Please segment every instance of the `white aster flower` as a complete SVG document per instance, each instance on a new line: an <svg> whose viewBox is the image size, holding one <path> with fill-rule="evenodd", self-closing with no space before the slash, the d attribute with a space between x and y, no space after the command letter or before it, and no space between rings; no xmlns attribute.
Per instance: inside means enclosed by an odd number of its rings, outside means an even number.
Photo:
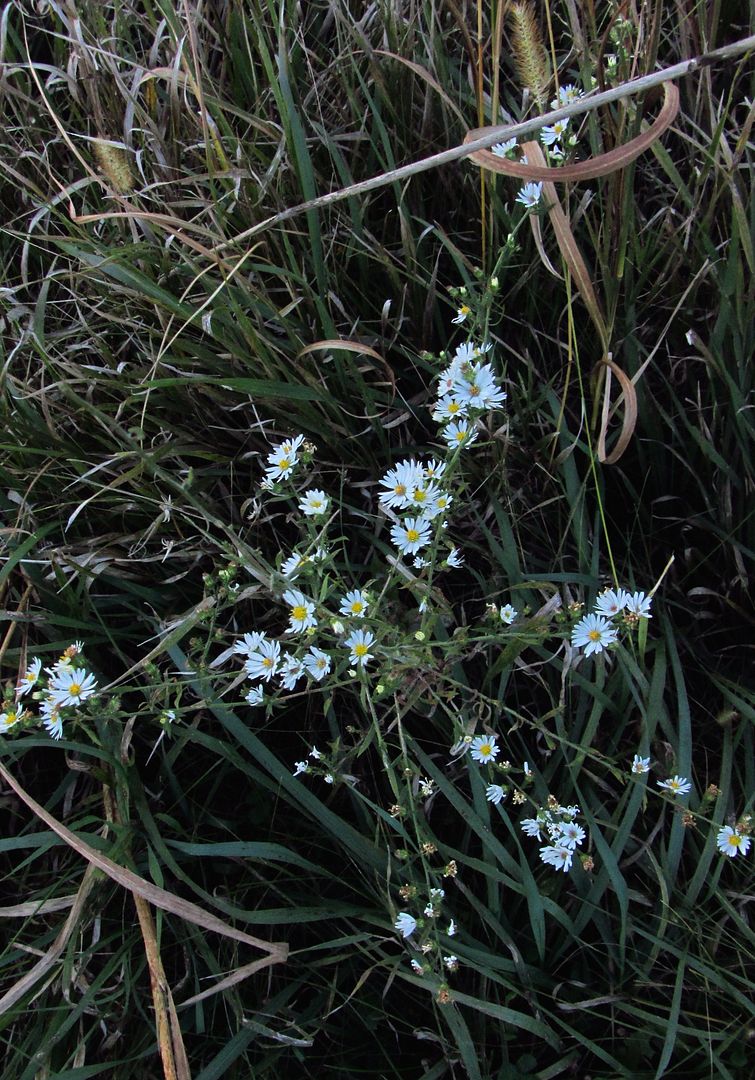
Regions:
<svg viewBox="0 0 755 1080"><path fill-rule="evenodd" d="M607 646L616 642L617 638L617 630L606 618L594 614L590 614L582 618L573 628L571 641L574 646L586 646L585 651L586 656L603 651Z"/></svg>
<svg viewBox="0 0 755 1080"><path fill-rule="evenodd" d="M444 513L451 506L453 499L451 495L441 490L435 499L433 507L433 516Z"/></svg>
<svg viewBox="0 0 755 1080"><path fill-rule="evenodd" d="M308 756L316 760L320 760L322 758L322 754L315 745L313 746Z"/></svg>
<svg viewBox="0 0 755 1080"><path fill-rule="evenodd" d="M63 721L60 712L60 708L50 697L41 703L40 711L43 719L43 726L53 739L58 740L62 738L63 730Z"/></svg>
<svg viewBox="0 0 755 1080"><path fill-rule="evenodd" d="M296 455L304 442L304 436L300 434L281 442L275 450L291 455ZM270 455L267 460L271 460Z"/></svg>
<svg viewBox="0 0 755 1080"><path fill-rule="evenodd" d="M650 764L650 758L648 757L644 758L637 754L635 754L633 760L631 768L632 773L641 775L649 772Z"/></svg>
<svg viewBox="0 0 755 1080"><path fill-rule="evenodd" d="M350 590L340 602L339 613L343 615L355 618L363 618L367 611L369 604L368 594L361 590Z"/></svg>
<svg viewBox="0 0 755 1080"><path fill-rule="evenodd" d="M360 629L352 632L343 642L344 647L350 649L350 663L355 665L364 667L373 656L369 651L370 647L375 642L375 637L371 632Z"/></svg>
<svg viewBox="0 0 755 1080"><path fill-rule="evenodd" d="M567 118L556 122L551 126L546 126L541 130L540 137L541 142L546 146L552 146L563 138L569 126L569 119Z"/></svg>
<svg viewBox="0 0 755 1080"><path fill-rule="evenodd" d="M33 658L27 669L27 670L20 683L16 688L17 697L19 698L30 692L37 683L41 669L42 663L41 658Z"/></svg>
<svg viewBox="0 0 755 1080"><path fill-rule="evenodd" d="M429 891L430 898L436 902L442 901L445 897L445 891L441 888L431 888Z"/></svg>
<svg viewBox="0 0 755 1080"><path fill-rule="evenodd" d="M572 821L560 824L560 835L558 841L558 845L572 849L582 844L586 835L585 830L581 827Z"/></svg>
<svg viewBox="0 0 755 1080"><path fill-rule="evenodd" d="M510 603L501 608L499 613L501 621L510 625L516 619L518 612Z"/></svg>
<svg viewBox="0 0 755 1080"><path fill-rule="evenodd" d="M464 418L467 414L467 405L456 396L452 395L445 395L439 399L431 415L435 421L440 423L459 418Z"/></svg>
<svg viewBox="0 0 755 1080"><path fill-rule="evenodd" d="M569 806L559 806L557 809L557 813L568 818L573 819L577 817L581 812L580 806L575 805Z"/></svg>
<svg viewBox="0 0 755 1080"><path fill-rule="evenodd" d="M406 518L403 522L394 524L391 530L391 538L401 554L414 554L430 543L430 524L424 517Z"/></svg>
<svg viewBox="0 0 755 1080"><path fill-rule="evenodd" d="M442 477L446 469L446 462L432 459L423 466L424 476L426 480L437 481Z"/></svg>
<svg viewBox="0 0 755 1080"><path fill-rule="evenodd" d="M512 138L507 141L495 144L490 148L493 154L499 157L506 157L506 155L516 149L517 145L517 142L516 138Z"/></svg>
<svg viewBox="0 0 755 1080"><path fill-rule="evenodd" d="M446 932L447 936L455 936L457 932L455 921L452 919L450 922Z"/></svg>
<svg viewBox="0 0 755 1080"><path fill-rule="evenodd" d="M428 902L424 909L423 914L427 917L431 918L436 917L436 912L433 906L432 902Z"/></svg>
<svg viewBox="0 0 755 1080"><path fill-rule="evenodd" d="M520 822L520 826L526 835L538 839L542 839L542 833L545 825L544 821L537 819L525 819Z"/></svg>
<svg viewBox="0 0 755 1080"><path fill-rule="evenodd" d="M321 650L313 646L305 657L303 663L309 675L317 681L321 681L331 671L331 659L329 655Z"/></svg>
<svg viewBox="0 0 755 1080"><path fill-rule="evenodd" d="M486 800L496 805L497 805L506 797L507 789L503 786L495 784L489 784L486 789Z"/></svg>
<svg viewBox="0 0 755 1080"><path fill-rule="evenodd" d="M505 392L498 387L492 367L488 364L474 364L458 378L453 387L454 396L471 408L482 409L493 408L500 408L507 396Z"/></svg>
<svg viewBox="0 0 755 1080"><path fill-rule="evenodd" d="M284 443L274 449L268 456L269 467L265 471L266 478L272 482L281 479L287 479L299 461L293 443Z"/></svg>
<svg viewBox="0 0 755 1080"><path fill-rule="evenodd" d="M693 785L684 777L676 775L663 781L657 781L658 786L662 789L668 791L672 796L689 794Z"/></svg>
<svg viewBox="0 0 755 1080"><path fill-rule="evenodd" d="M288 632L300 632L316 626L317 620L314 615L315 603L296 590L290 590L284 593L283 598L290 607Z"/></svg>
<svg viewBox="0 0 755 1080"><path fill-rule="evenodd" d="M283 576L292 580L296 578L303 567L310 561L310 557L306 555L301 555L295 552L281 564L280 572Z"/></svg>
<svg viewBox="0 0 755 1080"><path fill-rule="evenodd" d="M428 511L434 507L435 500L440 492L439 486L435 483L431 481L427 481L423 480L411 490L409 496L411 506L415 511L419 511L424 515L429 517Z"/></svg>
<svg viewBox="0 0 755 1080"><path fill-rule="evenodd" d="M268 681L277 671L280 658L281 647L278 641L261 641L258 650L249 656L244 665L247 676L251 679L261 679Z"/></svg>
<svg viewBox="0 0 755 1080"><path fill-rule="evenodd" d="M379 498L380 503L386 507L404 508L410 505L410 491L424 480L422 466L412 459L403 461L387 472L379 483L388 490L380 493Z"/></svg>
<svg viewBox="0 0 755 1080"><path fill-rule="evenodd" d="M264 692L261 686L251 688L246 696L246 700L249 705L253 707L260 706L264 701Z"/></svg>
<svg viewBox="0 0 755 1080"><path fill-rule="evenodd" d="M719 830L716 841L719 851L729 857L734 857L740 854L747 855L751 841L749 836L729 826L725 826Z"/></svg>
<svg viewBox="0 0 755 1080"><path fill-rule="evenodd" d="M423 556L415 556L412 561L412 565L419 570L426 568L430 565L430 560Z"/></svg>
<svg viewBox="0 0 755 1080"><path fill-rule="evenodd" d="M542 182L530 182L523 185L516 197L515 201L520 203L528 209L532 209L538 205L541 199L542 193Z"/></svg>
<svg viewBox="0 0 755 1080"><path fill-rule="evenodd" d="M443 957L443 961L444 965L449 972L454 972L458 969L459 963L458 958L454 955L451 955Z"/></svg>
<svg viewBox="0 0 755 1080"><path fill-rule="evenodd" d="M0 734L4 734L19 722L24 719L27 715L26 711L22 708L13 708L11 707L0 713Z"/></svg>
<svg viewBox="0 0 755 1080"><path fill-rule="evenodd" d="M451 320L452 323L458 325L464 322L471 312L471 308L467 304L462 304L460 308L457 311L456 317Z"/></svg>
<svg viewBox="0 0 755 1080"><path fill-rule="evenodd" d="M245 656L250 656L259 649L260 644L267 638L264 633L253 632L251 633L245 633L242 638L236 640L233 645L233 653Z"/></svg>
<svg viewBox="0 0 755 1080"><path fill-rule="evenodd" d="M556 108L563 107L579 99L583 96L583 92L578 88L572 84L567 84L558 88L558 96L551 101L551 108L555 110Z"/></svg>
<svg viewBox="0 0 755 1080"><path fill-rule="evenodd" d="M416 920L410 913L404 912L400 912L394 924L395 929L400 932L404 938L410 937L415 931L417 924Z"/></svg>
<svg viewBox="0 0 755 1080"><path fill-rule="evenodd" d="M297 776L310 771L310 767L307 761L302 760L302 761L295 762L295 769L292 776Z"/></svg>
<svg viewBox="0 0 755 1080"><path fill-rule="evenodd" d="M458 548L454 546L447 555L445 560L447 565L452 568L459 568L463 566L464 560L464 556L460 553Z"/></svg>
<svg viewBox="0 0 755 1080"><path fill-rule="evenodd" d="M299 508L305 515L314 517L325 514L328 510L330 500L323 490L317 489L309 489L300 500L298 504Z"/></svg>
<svg viewBox="0 0 755 1080"><path fill-rule="evenodd" d="M470 751L472 759L481 764L493 762L500 752L500 749L497 744L497 736L478 736L472 740L470 747Z"/></svg>
<svg viewBox="0 0 755 1080"><path fill-rule="evenodd" d="M326 773L323 777L324 782L330 785L334 785L335 776L331 773Z"/></svg>
<svg viewBox="0 0 755 1080"><path fill-rule="evenodd" d="M471 422L464 420L459 421L453 421L445 427L442 432L442 436L446 443L452 448L471 445L478 437Z"/></svg>
<svg viewBox="0 0 755 1080"><path fill-rule="evenodd" d="M419 790L421 797L428 798L434 794L435 788L435 781L431 778L421 778L419 781Z"/></svg>
<svg viewBox="0 0 755 1080"><path fill-rule="evenodd" d="M287 653L284 656L278 672L282 688L286 690L293 690L298 682L306 673L303 663L293 655Z"/></svg>
<svg viewBox="0 0 755 1080"><path fill-rule="evenodd" d="M630 598L628 593L620 589L617 591L606 589L598 595L595 605L595 612L600 615L608 617L612 617L616 615L625 608Z"/></svg>
<svg viewBox="0 0 755 1080"><path fill-rule="evenodd" d="M652 602L652 598L646 596L644 592L636 592L627 598L626 610L636 616L651 619L650 610Z"/></svg>
<svg viewBox="0 0 755 1080"><path fill-rule="evenodd" d="M49 688L50 696L58 706L77 706L96 692L96 677L82 668L80 669L60 669L50 681Z"/></svg>
<svg viewBox="0 0 755 1080"><path fill-rule="evenodd" d="M547 864L566 872L570 869L572 862L573 854L573 850L561 844L549 846L540 849L540 858Z"/></svg>

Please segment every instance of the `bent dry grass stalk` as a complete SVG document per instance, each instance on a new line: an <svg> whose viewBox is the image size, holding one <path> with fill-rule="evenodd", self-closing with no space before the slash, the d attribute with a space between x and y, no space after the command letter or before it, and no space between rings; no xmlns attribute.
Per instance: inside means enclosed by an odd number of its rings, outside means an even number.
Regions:
<svg viewBox="0 0 755 1080"><path fill-rule="evenodd" d="M476 41L455 9L385 5L358 20L349 6L237 4L217 23L190 4L158 12L81 3L75 13L9 8L3 23L2 250L3 567L3 867L3 1075L167 1075L185 1065L195 1076L392 1075L444 1075L560 1074L746 1076L753 979L746 899L750 883L754 703L742 675L750 624L752 386L751 83L745 31L726 10L651 4L637 23L618 5L578 13L572 3L550 5L542 30L554 73L539 117L528 111L511 64L503 5L476 9ZM621 445L617 408L589 377L606 352L574 289L579 280L542 220L542 188L525 209L505 175L479 185L463 139L473 124L490 126L484 146L542 131L541 151L553 174L644 134L628 90L678 78L680 110L659 141L619 172L559 194L569 233L589 272L625 400L636 394L635 433ZM299 432L298 467L260 488L271 452ZM170 905L137 925L126 882ZM433 382L468 341L467 369L438 398ZM51 678L59 697L59 742L39 718ZM54 667L76 641L85 649L66 679ZM247 679L268 661L283 664L283 678ZM287 962L264 966L276 941L288 946ZM519 146L491 155L520 168ZM717 62L688 64L699 43Z"/></svg>

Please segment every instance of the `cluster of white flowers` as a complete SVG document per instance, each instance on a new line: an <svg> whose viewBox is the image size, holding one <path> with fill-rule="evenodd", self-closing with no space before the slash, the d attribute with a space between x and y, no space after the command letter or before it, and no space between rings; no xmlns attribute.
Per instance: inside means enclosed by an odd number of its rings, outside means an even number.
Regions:
<svg viewBox="0 0 755 1080"><path fill-rule="evenodd" d="M611 620L623 614L630 619L651 618L650 611L652 600L642 592L629 593L620 589L616 591L608 589L599 594L593 613L585 616L573 627L571 639L572 645L576 647L585 647L585 656L600 652L617 641L619 626Z"/></svg>
<svg viewBox="0 0 755 1080"><path fill-rule="evenodd" d="M577 847L581 846L586 836L586 831L575 821L581 811L577 805L561 806L552 799L548 806L540 808L535 818L523 820L520 825L525 834L538 840L549 840L548 844L540 849L540 857L543 862L565 872L571 868L573 857Z"/></svg>
<svg viewBox="0 0 755 1080"><path fill-rule="evenodd" d="M5 734L13 728L18 730L41 718L44 727L53 738L60 739L63 733L63 722L68 709L76 708L95 694L97 685L95 677L82 666L76 667L75 663L83 651L82 642L76 642L67 648L52 667L43 669L41 658L33 658L16 690L15 702L3 704L0 714L0 734ZM36 717L31 709L25 707L24 698L39 702L39 713Z"/></svg>

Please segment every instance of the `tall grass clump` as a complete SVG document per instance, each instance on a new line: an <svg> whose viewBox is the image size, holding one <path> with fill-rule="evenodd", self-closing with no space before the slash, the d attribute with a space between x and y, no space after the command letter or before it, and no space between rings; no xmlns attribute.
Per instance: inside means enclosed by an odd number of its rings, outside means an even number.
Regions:
<svg viewBox="0 0 755 1080"><path fill-rule="evenodd" d="M753 690L748 674L752 635L753 69L746 45L678 80L679 98L634 95L552 120L518 141L502 135L489 151L398 180L390 171L462 142L470 129L526 121L753 34L737 6L520 4L377 3L92 4L6 6L0 25L1 380L3 532L0 742L3 797L0 1020L3 1077L443 1077L747 1077L752 1035ZM292 213L294 207L385 173L381 186ZM607 158L614 166L576 183L568 169Z"/></svg>

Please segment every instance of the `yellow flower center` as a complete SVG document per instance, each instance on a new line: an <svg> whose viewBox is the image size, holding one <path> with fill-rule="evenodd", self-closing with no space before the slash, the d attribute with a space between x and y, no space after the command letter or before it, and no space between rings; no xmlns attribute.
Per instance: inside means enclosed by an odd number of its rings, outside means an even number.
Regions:
<svg viewBox="0 0 755 1080"><path fill-rule="evenodd" d="M738 849L742 843L742 837L739 833L734 833L727 838L727 843L731 846Z"/></svg>
<svg viewBox="0 0 755 1080"><path fill-rule="evenodd" d="M271 668L273 664L273 660L269 657L265 657L262 661L262 666L266 668Z"/></svg>
<svg viewBox="0 0 755 1080"><path fill-rule="evenodd" d="M320 670L325 668L327 662L325 658L317 658L315 666Z"/></svg>
<svg viewBox="0 0 755 1080"><path fill-rule="evenodd" d="M461 411L461 405L457 402L451 402L448 406L448 414L454 415Z"/></svg>
<svg viewBox="0 0 755 1080"><path fill-rule="evenodd" d="M291 613L292 619L296 621L303 621L307 615L307 611L305 605L297 605L292 608Z"/></svg>
<svg viewBox="0 0 755 1080"><path fill-rule="evenodd" d="M588 632L588 636L591 641L600 641L601 637L601 633L598 629L593 629Z"/></svg>
<svg viewBox="0 0 755 1080"><path fill-rule="evenodd" d="M475 384L470 384L469 390L470 396L477 396L480 392L479 387Z"/></svg>
<svg viewBox="0 0 755 1080"><path fill-rule="evenodd" d="M284 457L280 458L278 462L278 468L281 470L287 470L290 466L290 458L284 456Z"/></svg>
<svg viewBox="0 0 755 1080"><path fill-rule="evenodd" d="M351 605L350 611L351 609L352 614L359 615L363 610L364 606L361 601L354 601Z"/></svg>
<svg viewBox="0 0 755 1080"><path fill-rule="evenodd" d="M406 493L406 486L400 483L395 486L394 490L394 494L400 496L404 496Z"/></svg>
<svg viewBox="0 0 755 1080"><path fill-rule="evenodd" d="M419 539L420 535L419 531L415 529L407 529L406 536L408 542L413 543Z"/></svg>
<svg viewBox="0 0 755 1080"><path fill-rule="evenodd" d="M466 305L462 305L460 309L459 310L459 314L467 315L471 312L471 308L470 307Z"/></svg>
<svg viewBox="0 0 755 1080"><path fill-rule="evenodd" d="M28 672L25 677L26 681L32 684L36 681L36 675L32 672Z"/></svg>
<svg viewBox="0 0 755 1080"><path fill-rule="evenodd" d="M467 432L463 428L455 433L455 437L456 441L460 443L465 439Z"/></svg>
<svg viewBox="0 0 755 1080"><path fill-rule="evenodd" d="M73 696L78 696L81 692L81 685L77 683L71 683L69 687L69 694Z"/></svg>
<svg viewBox="0 0 755 1080"><path fill-rule="evenodd" d="M368 651L368 645L361 643L354 645L354 652L356 656L361 657L365 656Z"/></svg>
<svg viewBox="0 0 755 1080"><path fill-rule="evenodd" d="M487 743L483 743L479 748L479 753L484 756L489 756L492 750L491 744Z"/></svg>
<svg viewBox="0 0 755 1080"><path fill-rule="evenodd" d="M17 714L14 712L10 712L6 714L6 723L8 727L9 727L16 723L17 719Z"/></svg>
<svg viewBox="0 0 755 1080"><path fill-rule="evenodd" d="M427 492L423 489L419 488L414 491L413 498L415 502L424 502L427 497Z"/></svg>

